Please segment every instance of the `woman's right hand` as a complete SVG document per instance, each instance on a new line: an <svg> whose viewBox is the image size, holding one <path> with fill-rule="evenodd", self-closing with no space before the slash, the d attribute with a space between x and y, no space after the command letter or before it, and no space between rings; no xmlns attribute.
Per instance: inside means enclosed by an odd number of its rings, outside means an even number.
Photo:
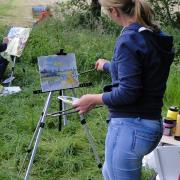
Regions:
<svg viewBox="0 0 180 180"><path fill-rule="evenodd" d="M96 61L95 68L97 71L101 71L99 70L103 71L103 67L105 63L109 63L109 61L105 59L99 59Z"/></svg>

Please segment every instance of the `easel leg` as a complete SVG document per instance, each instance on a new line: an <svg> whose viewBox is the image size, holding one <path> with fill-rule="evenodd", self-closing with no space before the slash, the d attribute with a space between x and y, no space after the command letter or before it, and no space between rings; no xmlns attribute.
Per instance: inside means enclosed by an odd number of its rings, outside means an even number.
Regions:
<svg viewBox="0 0 180 180"><path fill-rule="evenodd" d="M95 142L94 144L93 138L91 134L88 126L87 125L86 121L84 117L84 115L80 115L80 121L83 126L84 129L87 136L87 138L91 147L93 151L93 153L98 164L98 167L101 168L102 166L102 164L96 149ZM73 96L76 97L77 97L74 89L72 89Z"/></svg>
<svg viewBox="0 0 180 180"><path fill-rule="evenodd" d="M98 154L96 148L95 144L93 140L93 138L90 132L89 127L88 127L85 119L83 115L80 115L80 119L81 123L82 124L84 129L87 136L87 138L91 147L93 151L93 153L98 164L98 167L101 168L102 167L102 163L101 162Z"/></svg>
<svg viewBox="0 0 180 180"><path fill-rule="evenodd" d="M32 138L28 147L27 152L24 159L21 167L19 173L20 176L21 174L21 173L23 170L25 162L29 154L32 150L32 146L35 138L37 135L37 134L40 124L42 117L42 115L39 120L35 131Z"/></svg>
<svg viewBox="0 0 180 180"><path fill-rule="evenodd" d="M63 115L63 120L64 124L62 125L66 126L68 124L67 115ZM63 111L66 110L66 105L63 101L62 103L62 109ZM62 90L62 96L63 96L67 95L65 94L65 90Z"/></svg>
<svg viewBox="0 0 180 180"><path fill-rule="evenodd" d="M37 136L37 135L40 125L43 115L45 111L45 109L47 105L48 101L47 103L47 100L46 100L44 108L40 118L39 119L38 123L35 130L31 140L27 149L27 152L24 159L21 167L19 173L20 176L21 174L21 173L24 167L25 162L29 154L32 150L32 146L36 136Z"/></svg>
<svg viewBox="0 0 180 180"><path fill-rule="evenodd" d="M66 126L68 122L67 117L67 115L62 115L64 116L59 116L59 131L63 130L62 129L62 118L63 120L63 125ZM59 111L67 110L66 109L66 104L64 102L60 101L59 104ZM65 90L60 90L59 95L61 96L65 96Z"/></svg>
<svg viewBox="0 0 180 180"><path fill-rule="evenodd" d="M62 116L59 116L59 128L58 128L60 132L62 129ZM59 111L62 111L62 101L59 101ZM62 96L62 91L60 90L59 92L59 96Z"/></svg>
<svg viewBox="0 0 180 180"><path fill-rule="evenodd" d="M47 99L44 109L44 113L43 111L42 116L40 123L38 132L34 146L31 156L29 164L27 169L26 174L24 178L24 180L28 180L29 175L33 164L33 162L37 149L40 139L41 134L45 124L45 118L48 112L48 109L50 105L52 96L52 92L50 92Z"/></svg>
<svg viewBox="0 0 180 180"><path fill-rule="evenodd" d="M13 63L13 65L11 75L10 77L11 81L9 83L8 87L10 87L12 83L12 79L14 72L16 61L16 56L14 56Z"/></svg>

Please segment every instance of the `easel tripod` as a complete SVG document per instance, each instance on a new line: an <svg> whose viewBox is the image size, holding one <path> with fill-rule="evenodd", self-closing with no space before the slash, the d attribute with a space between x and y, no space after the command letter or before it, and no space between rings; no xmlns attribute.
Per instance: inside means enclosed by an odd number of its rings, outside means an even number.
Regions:
<svg viewBox="0 0 180 180"><path fill-rule="evenodd" d="M59 130L61 130L61 126L62 117L64 121L64 125L67 125L67 114L75 113L78 111L71 111L71 112L68 110L73 110L73 108L67 109L66 108L65 103L60 101L60 111L56 113L54 113L48 114L48 110L51 104L51 102L52 96L54 91L50 91L47 98L45 103L44 108L41 115L32 138L28 147L28 149L26 155L19 173L20 174L23 169L26 159L31 150L34 143L34 146L31 155L27 170L25 175L24 180L28 180L32 167L35 156L40 140L41 135L44 127L45 125L46 117L49 116L59 116ZM98 155L94 141L86 122L85 117L82 115L80 115L80 122L82 125L84 129L87 136L87 138L91 147L93 151L93 153L98 164L98 167L101 168L102 166L100 159ZM66 88L71 90L74 97L77 97L75 92L74 88L77 88L90 86L93 84L91 83L83 83L85 84L81 84L77 87ZM65 54L62 48L59 53L56 55L66 55L66 52ZM65 94L65 90L61 89L60 92L60 96L64 96ZM34 94L38 94L43 92L41 90L39 91L34 92Z"/></svg>
<svg viewBox="0 0 180 180"><path fill-rule="evenodd" d="M34 141L35 141L33 149L26 173L24 179L24 180L28 180L28 178L30 174L35 156L40 140L41 135L44 127L45 126L46 116L51 115L52 114L48 114L48 109L50 106L53 93L54 92L49 92L48 96L46 100L44 108L38 123L35 131L29 145L27 153L23 162L23 165L20 171L21 174L21 172L25 162L28 155L31 151L31 147L32 147ZM94 144L93 138L90 132L89 127L88 127L85 119L83 115L80 115L80 122L82 125L84 129L87 136L87 138L91 147L93 151L93 153L98 164L98 167L101 168L102 166L101 162L96 149L95 142ZM68 112L67 110L63 110L58 112L57 116L65 116L69 113ZM73 96L76 97L76 95L74 89L72 89ZM56 114L55 112L54 116ZM72 113L74 113L73 111Z"/></svg>

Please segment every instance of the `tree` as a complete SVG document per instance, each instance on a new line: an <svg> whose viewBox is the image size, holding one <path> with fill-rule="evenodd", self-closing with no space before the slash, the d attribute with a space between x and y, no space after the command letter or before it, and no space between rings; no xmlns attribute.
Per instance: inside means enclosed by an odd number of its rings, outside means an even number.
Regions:
<svg viewBox="0 0 180 180"><path fill-rule="evenodd" d="M178 10L177 10L180 4L178 4L179 0L149 0L149 1L153 7L156 13L156 20L157 20L161 23L166 25L169 24L174 25L178 25L178 22L179 14Z"/></svg>
<svg viewBox="0 0 180 180"><path fill-rule="evenodd" d="M99 0L92 0L91 3L91 12L94 17L96 17L96 18L101 16L101 7L98 1Z"/></svg>

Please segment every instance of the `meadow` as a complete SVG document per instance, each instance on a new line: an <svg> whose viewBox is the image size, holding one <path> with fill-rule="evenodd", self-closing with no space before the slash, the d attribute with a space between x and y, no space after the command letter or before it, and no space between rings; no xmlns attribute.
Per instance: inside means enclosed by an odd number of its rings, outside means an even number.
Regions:
<svg viewBox="0 0 180 180"><path fill-rule="evenodd" d="M22 176L17 176L28 146L34 132L43 108L45 101L48 93L35 95L33 91L40 88L40 79L37 64L37 57L54 54L62 48L67 52L74 52L76 55L78 70L79 73L92 68L98 58L101 57L111 59L115 40L118 33L111 30L114 28L110 24L102 23L94 23L94 27L89 28L79 25L79 21L73 17L69 17L65 21L61 21L57 18L49 19L43 23L34 27L22 56L18 60L15 71L15 75L16 79L13 81L13 85L20 86L23 92L9 96L0 98L0 179L5 180L14 180L23 179L24 167ZM102 180L101 172L98 168L91 149L79 120L78 114L68 115L68 125L63 127L62 131L58 132L59 118L47 117L46 124L40 142L31 173L30 180ZM167 32L173 35L175 43L176 53L175 61L171 67L171 70L164 99L163 111L162 115L165 116L168 108L172 105L180 107L180 43L180 30L169 26L162 28ZM107 128L106 119L108 110L104 107L100 109L96 109L86 115L87 121L96 144L98 152L102 160L104 159L104 141ZM92 72L79 77L80 82L92 82L94 86L87 88L82 88L76 89L76 93L80 96L87 93L102 93L104 85L110 83L110 76L101 72ZM58 111L59 105L57 98L59 92L54 92L51 106L49 112ZM142 174L142 180L147 180L152 176L154 172L145 168ZM0 38L6 35L8 27L0 25ZM8 68L6 75L11 71ZM66 94L71 95L69 91Z"/></svg>
<svg viewBox="0 0 180 180"><path fill-rule="evenodd" d="M5 24L11 26L31 26L34 21L34 20L32 17L32 6L39 5L50 5L56 2L56 0L45 0L47 1L41 0L0 0L0 23L1 25Z"/></svg>

